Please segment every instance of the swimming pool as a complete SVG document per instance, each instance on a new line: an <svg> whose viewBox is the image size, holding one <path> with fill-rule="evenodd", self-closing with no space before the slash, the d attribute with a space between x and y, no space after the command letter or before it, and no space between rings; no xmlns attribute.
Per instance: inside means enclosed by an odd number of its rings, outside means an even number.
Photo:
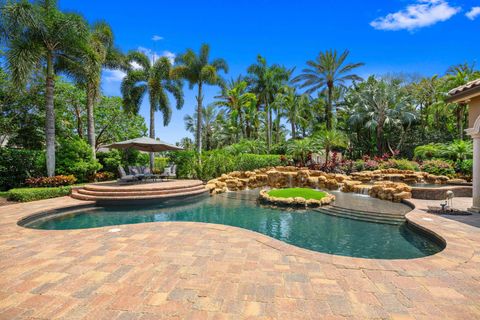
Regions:
<svg viewBox="0 0 480 320"><path fill-rule="evenodd" d="M214 223L234 226L258 232L296 246L320 252L346 256L369 258L396 259L417 258L434 254L442 250L443 246L440 242L415 230L406 223L399 225L390 225L360 221L326 215L312 210L290 211L257 206L255 192L238 192L198 199L177 201L160 205L146 207L142 205L102 207L92 207L62 212L21 223L24 227L37 229L58 230L79 229L150 222L177 221L188 221ZM366 197L358 201L369 201Z"/></svg>

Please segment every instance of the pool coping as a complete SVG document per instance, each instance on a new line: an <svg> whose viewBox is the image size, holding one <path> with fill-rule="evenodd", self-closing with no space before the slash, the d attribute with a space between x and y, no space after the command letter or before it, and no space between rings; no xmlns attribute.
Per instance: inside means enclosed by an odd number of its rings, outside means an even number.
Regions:
<svg viewBox="0 0 480 320"><path fill-rule="evenodd" d="M240 233L264 245L289 255L321 262L327 262L347 268L354 269L381 269L390 271L405 272L414 270L419 271L442 268L454 268L471 260L474 256L476 251L480 251L480 242L475 239L468 239L464 237L465 232L469 231L464 228L474 228L464 224L421 211L415 204L415 198L404 202L414 208L405 216L408 223L435 236L445 242L445 248L438 253L424 257L409 259L377 259L343 256L309 250L292 245L257 232L237 227L218 224L195 222L158 222L164 225L177 224L184 226L200 226L224 232ZM87 206L92 206L96 203L72 199L68 197L35 201L36 206L32 205L21 213L13 214L10 219L3 220L1 225L14 223L16 228L20 228L29 232L56 233L60 232L78 234L83 232L100 231L111 229L116 226L109 226L86 229L64 230L43 230L26 228L17 224L21 221L43 213L47 211L60 210L77 207L78 205ZM148 223L122 225L122 228L140 228ZM29 206L26 204L16 204L0 208L0 212L15 207ZM47 204L47 208L41 204Z"/></svg>

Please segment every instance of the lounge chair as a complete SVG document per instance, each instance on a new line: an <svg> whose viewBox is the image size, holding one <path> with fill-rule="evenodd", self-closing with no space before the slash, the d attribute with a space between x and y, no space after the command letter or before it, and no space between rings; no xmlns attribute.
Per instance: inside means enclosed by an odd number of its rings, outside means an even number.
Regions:
<svg viewBox="0 0 480 320"><path fill-rule="evenodd" d="M135 182L139 180L138 177L137 177L133 175L127 175L123 167L120 165L118 168L119 173L120 177L118 180L121 183L130 183Z"/></svg>
<svg viewBox="0 0 480 320"><path fill-rule="evenodd" d="M163 173L159 176L162 178L175 178L176 176L176 165L170 165L165 168Z"/></svg>

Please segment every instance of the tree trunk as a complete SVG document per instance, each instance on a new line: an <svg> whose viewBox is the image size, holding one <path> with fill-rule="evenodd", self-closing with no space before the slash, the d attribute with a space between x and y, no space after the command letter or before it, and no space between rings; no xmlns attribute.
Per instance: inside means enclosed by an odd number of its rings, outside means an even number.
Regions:
<svg viewBox="0 0 480 320"><path fill-rule="evenodd" d="M266 124L267 124L266 129L267 148L267 151L270 152L271 142L271 115L269 106L266 97L265 102L265 109L267 121Z"/></svg>
<svg viewBox="0 0 480 320"><path fill-rule="evenodd" d="M94 107L96 92L94 86L94 84L90 83L87 86L87 131L88 141L91 147L94 160L96 157L95 138L94 115Z"/></svg>
<svg viewBox="0 0 480 320"><path fill-rule="evenodd" d="M46 117L45 121L46 145L46 164L47 174L50 178L55 175L55 121L54 98L54 78L55 74L54 70L53 53L49 52L47 55L47 64L46 87Z"/></svg>
<svg viewBox="0 0 480 320"><path fill-rule="evenodd" d="M383 130L383 124L378 124L376 132L376 136L377 152L381 155L383 152L382 142Z"/></svg>
<svg viewBox="0 0 480 320"><path fill-rule="evenodd" d="M150 102L150 138L155 139L155 99L151 94L149 98ZM149 156L150 160L150 168L151 172L153 172L154 166L154 160L155 156L154 152L150 152Z"/></svg>
<svg viewBox="0 0 480 320"><path fill-rule="evenodd" d="M196 139L197 153L200 155L202 152L202 102L203 98L202 93L202 84L200 81L198 85L197 107L197 122L196 135Z"/></svg>
<svg viewBox="0 0 480 320"><path fill-rule="evenodd" d="M81 117L81 111L78 105L75 105L75 113L77 120L77 132L79 137L82 138L83 138L83 125Z"/></svg>
<svg viewBox="0 0 480 320"><path fill-rule="evenodd" d="M292 118L290 122L291 122L292 140L293 139L297 138L296 137L296 131L295 124Z"/></svg>
<svg viewBox="0 0 480 320"><path fill-rule="evenodd" d="M329 83L328 86L328 98L326 110L326 126L327 130L331 130L332 128L332 105L333 85L334 84Z"/></svg>

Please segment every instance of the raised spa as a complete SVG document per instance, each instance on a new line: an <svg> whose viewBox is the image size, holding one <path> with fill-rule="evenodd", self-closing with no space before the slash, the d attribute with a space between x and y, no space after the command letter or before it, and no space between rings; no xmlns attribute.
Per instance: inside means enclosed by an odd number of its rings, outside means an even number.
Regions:
<svg viewBox="0 0 480 320"><path fill-rule="evenodd" d="M256 202L258 192L244 192L230 193L188 201L177 202L154 206L132 206L92 207L43 215L41 218L28 219L20 222L24 227L37 229L60 230L89 228L150 222L175 221L188 221L214 223L234 226L258 232L296 246L320 252L348 256L369 258L398 259L416 258L435 254L443 249L442 243L410 227L408 223L394 225L366 222L331 216L313 210L299 211L289 211L258 206ZM374 206L382 205L384 201L359 196L352 194L343 194L339 201L352 204L356 202L367 204L372 201L369 205ZM399 203L396 210L409 210ZM385 202L391 208L393 203Z"/></svg>

